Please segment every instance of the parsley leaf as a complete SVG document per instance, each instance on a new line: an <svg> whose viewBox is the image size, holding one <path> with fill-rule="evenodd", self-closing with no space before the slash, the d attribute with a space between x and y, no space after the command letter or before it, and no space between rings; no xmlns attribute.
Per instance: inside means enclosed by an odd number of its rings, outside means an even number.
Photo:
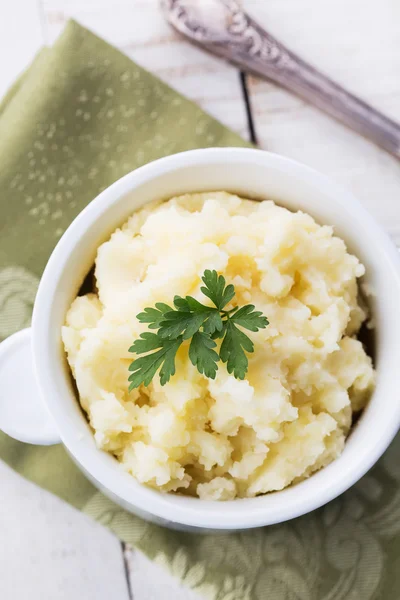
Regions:
<svg viewBox="0 0 400 600"><path fill-rule="evenodd" d="M215 379L219 360L226 363L228 372L238 379L244 379L248 368L247 353L255 352L253 342L238 326L256 333L269 324L266 317L252 305L247 305L240 308L236 306L230 310L223 310L235 296L234 285L227 285L224 277L215 271L206 270L202 278L204 285L200 288L204 295L210 299L214 306L207 306L191 296L181 297L175 295L173 303L174 308L164 303L156 303L155 308L147 307L137 317L140 322L148 324L149 329L155 329L158 333L144 332L134 343L128 351L141 355L130 364L129 391L142 385L148 386L159 369L161 385L165 385L175 373L175 359L178 349L185 340L191 339L189 347L189 358L198 371L207 377ZM217 339L223 339L218 353L215 349Z"/></svg>
<svg viewBox="0 0 400 600"><path fill-rule="evenodd" d="M175 339L181 334L184 340L189 339L203 326L205 333L214 333L214 331L222 329L222 320L218 309L206 306L202 304L194 298L189 296L182 298L175 295L174 302L175 310L170 310L164 313L163 318L159 323L159 334L162 338Z"/></svg>
<svg viewBox="0 0 400 600"><path fill-rule="evenodd" d="M223 325L222 319L219 310L216 308L209 307L202 304L194 298L187 296L186 300L189 307L191 311L196 311L205 315L205 319L203 322L203 329L205 333L212 334L216 331L220 331L222 329Z"/></svg>
<svg viewBox="0 0 400 600"><path fill-rule="evenodd" d="M218 275L216 271L205 270L202 280L206 287L201 287L201 291L212 301L219 310L221 310L231 301L235 294L234 286L231 284L225 287L226 280L222 275Z"/></svg>
<svg viewBox="0 0 400 600"><path fill-rule="evenodd" d="M189 357L193 365L196 366L199 372L209 378L215 379L216 373L218 369L217 363L219 360L219 356L215 350L216 344L206 333L196 332L192 338L189 349Z"/></svg>
<svg viewBox="0 0 400 600"><path fill-rule="evenodd" d="M254 305L246 305L230 316L230 320L234 322L237 325L239 325L251 331L256 332L260 329L265 328L269 323L268 319L259 311L256 311Z"/></svg>
<svg viewBox="0 0 400 600"><path fill-rule="evenodd" d="M141 354L159 348L156 352L147 355L137 359L132 362L128 370L132 372L129 378L130 384L129 391L142 385L148 386L161 366L160 379L161 385L165 385L169 380L171 376L175 374L175 356L182 342L182 338L178 338L173 340L164 340L154 333L146 332L141 334L140 338L134 342L129 351Z"/></svg>
<svg viewBox="0 0 400 600"><path fill-rule="evenodd" d="M254 346L250 338L236 327L232 320L227 321L225 336L221 345L220 352L220 357L223 363L227 363L227 369L229 374L233 374L236 379L244 379L248 368L248 360L245 351L252 353L254 350Z"/></svg>
<svg viewBox="0 0 400 600"><path fill-rule="evenodd" d="M160 302L155 304L155 308L145 308L144 312L137 314L137 319L142 323L148 323L149 329L158 329L161 322L164 318L165 313L172 310L172 308L166 304Z"/></svg>
<svg viewBox="0 0 400 600"><path fill-rule="evenodd" d="M182 339L189 339L200 329L205 319L205 315L201 313L200 314L187 311L169 311L164 316L164 320L161 322L158 334L161 338L173 340L182 335Z"/></svg>

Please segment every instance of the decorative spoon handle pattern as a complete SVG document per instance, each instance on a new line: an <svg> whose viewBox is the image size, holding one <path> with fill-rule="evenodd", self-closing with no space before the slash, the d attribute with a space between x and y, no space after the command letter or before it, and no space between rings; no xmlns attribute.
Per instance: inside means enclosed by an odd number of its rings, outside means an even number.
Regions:
<svg viewBox="0 0 400 600"><path fill-rule="evenodd" d="M172 26L192 41L212 53L224 58L245 70L275 82L303 98L371 140L400 159L400 125L393 121L322 74L285 47L242 10L236 0L161 0L166 17Z"/></svg>

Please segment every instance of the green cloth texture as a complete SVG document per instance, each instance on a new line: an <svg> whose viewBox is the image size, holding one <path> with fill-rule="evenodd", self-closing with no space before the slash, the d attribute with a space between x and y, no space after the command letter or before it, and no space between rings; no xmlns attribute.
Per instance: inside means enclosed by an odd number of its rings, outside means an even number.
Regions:
<svg viewBox="0 0 400 600"><path fill-rule="evenodd" d="M71 221L101 190L126 173L154 159L180 151L207 146L243 146L250 145L109 45L74 22L70 22L53 48L42 50L28 70L9 91L0 108L0 340L28 325L40 275L54 246ZM0 457L20 474L63 499L107 526L124 541L134 545L154 560L168 568L187 585L214 600L396 600L400 595L400 440L395 441L376 467L349 491L325 507L301 518L275 526L241 533L205 535L175 532L147 523L123 510L100 494L73 464L62 446L36 447L20 443L0 433Z"/></svg>

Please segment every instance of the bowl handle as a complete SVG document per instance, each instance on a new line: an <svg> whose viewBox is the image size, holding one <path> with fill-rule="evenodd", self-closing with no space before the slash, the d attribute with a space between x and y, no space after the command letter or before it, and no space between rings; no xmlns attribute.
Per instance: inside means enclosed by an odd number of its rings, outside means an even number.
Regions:
<svg viewBox="0 0 400 600"><path fill-rule="evenodd" d="M0 430L17 440L36 445L53 445L61 442L56 426L42 399L36 379L34 368L31 345L32 330L27 328L9 337L0 344Z"/></svg>

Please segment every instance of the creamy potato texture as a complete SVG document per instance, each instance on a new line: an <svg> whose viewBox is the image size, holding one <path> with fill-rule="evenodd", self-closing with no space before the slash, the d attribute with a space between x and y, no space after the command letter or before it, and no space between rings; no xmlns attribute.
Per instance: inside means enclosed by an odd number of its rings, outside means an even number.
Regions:
<svg viewBox="0 0 400 600"><path fill-rule="evenodd" d="M98 249L95 270L95 292L75 299L67 315L62 337L83 408L87 414L99 447L115 455L123 467L140 482L165 491L176 491L214 500L250 497L285 487L304 478L331 462L342 452L354 412L363 409L375 384L372 364L356 334L367 315L358 298L357 278L365 272L357 258L349 254L343 241L334 235L331 227L317 225L311 216L301 212L293 213L269 201L255 202L222 192L184 195L161 204L151 204L138 211ZM194 296L203 302L207 301L200 291L202 273L207 269L215 269L236 287L235 301L240 305L252 303L269 318L270 325L256 333L246 332L255 344L255 352L249 356L249 372L242 382L229 375L221 362L215 381L203 377L189 361L187 343L178 351L176 375L162 388L157 375L148 388L143 387L128 393L128 367L133 358L127 349L146 327L135 316L145 308L159 302L171 303L175 294Z"/></svg>

